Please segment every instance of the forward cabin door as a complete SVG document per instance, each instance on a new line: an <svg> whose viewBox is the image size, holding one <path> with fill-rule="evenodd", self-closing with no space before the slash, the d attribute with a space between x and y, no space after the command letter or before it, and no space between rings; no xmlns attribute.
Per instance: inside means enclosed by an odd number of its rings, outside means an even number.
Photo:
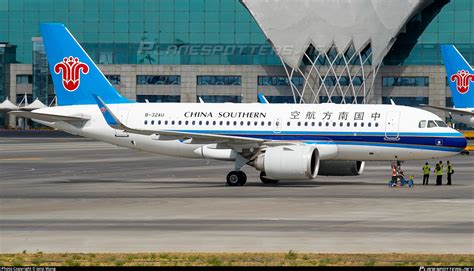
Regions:
<svg viewBox="0 0 474 271"><path fill-rule="evenodd" d="M116 110L116 116L123 124L127 125L129 111L131 110L127 109L121 108L123 109L120 109ZM122 130L115 129L115 137L129 137L129 134L125 132Z"/></svg>
<svg viewBox="0 0 474 271"><path fill-rule="evenodd" d="M392 112L388 112L386 119L385 128L385 140L399 140L400 136L399 132L400 116L400 112L394 111L390 111Z"/></svg>

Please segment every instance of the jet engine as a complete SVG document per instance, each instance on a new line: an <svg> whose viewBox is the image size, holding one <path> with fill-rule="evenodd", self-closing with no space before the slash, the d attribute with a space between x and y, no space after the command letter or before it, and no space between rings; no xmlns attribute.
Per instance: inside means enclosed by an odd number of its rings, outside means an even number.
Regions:
<svg viewBox="0 0 474 271"><path fill-rule="evenodd" d="M266 148L264 153L259 155L255 160L253 164L257 170L264 172L267 178L278 180L291 180L314 179L318 174L320 160L319 159L319 151L315 146L307 145L290 145L288 146L279 146Z"/></svg>
<svg viewBox="0 0 474 271"><path fill-rule="evenodd" d="M326 160L320 162L319 170L318 175L325 176L357 176L362 174L364 170L365 166L365 161L344 161Z"/></svg>

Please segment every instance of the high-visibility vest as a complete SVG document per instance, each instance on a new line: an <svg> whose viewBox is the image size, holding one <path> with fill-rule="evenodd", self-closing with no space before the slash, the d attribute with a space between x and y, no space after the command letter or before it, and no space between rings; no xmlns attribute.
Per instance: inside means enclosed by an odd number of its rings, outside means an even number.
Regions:
<svg viewBox="0 0 474 271"><path fill-rule="evenodd" d="M447 168L447 172L448 174L452 174L453 172L453 166L452 165L448 165Z"/></svg>
<svg viewBox="0 0 474 271"><path fill-rule="evenodd" d="M430 171L431 169L429 165L424 165L423 167L423 171L424 175L429 175L430 173Z"/></svg>
<svg viewBox="0 0 474 271"><path fill-rule="evenodd" d="M438 176L442 176L443 174L443 165L441 165L443 164L439 165L439 170L436 171L436 175Z"/></svg>
<svg viewBox="0 0 474 271"><path fill-rule="evenodd" d="M392 176L397 176L397 172L395 167L392 167Z"/></svg>

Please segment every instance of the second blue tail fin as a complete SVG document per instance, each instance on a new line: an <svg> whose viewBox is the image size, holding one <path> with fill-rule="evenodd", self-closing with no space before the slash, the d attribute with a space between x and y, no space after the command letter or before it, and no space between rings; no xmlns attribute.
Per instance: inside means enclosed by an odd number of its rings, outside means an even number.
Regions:
<svg viewBox="0 0 474 271"><path fill-rule="evenodd" d="M105 102L109 104L124 103L130 103L131 101L121 95L110 83L77 41L63 24L53 23L43 23L40 27L56 94L57 96L58 105L68 105L95 104L96 102L93 95L100 95Z"/></svg>
<svg viewBox="0 0 474 271"><path fill-rule="evenodd" d="M452 94L454 104L456 108L474 108L474 71L464 57L460 53L454 45L442 45L441 50L444 63L446 68L447 78Z"/></svg>

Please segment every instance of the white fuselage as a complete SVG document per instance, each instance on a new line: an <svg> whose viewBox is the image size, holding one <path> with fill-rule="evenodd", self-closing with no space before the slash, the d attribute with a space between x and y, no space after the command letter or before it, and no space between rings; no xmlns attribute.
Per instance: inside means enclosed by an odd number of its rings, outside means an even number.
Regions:
<svg viewBox="0 0 474 271"><path fill-rule="evenodd" d="M325 104L311 105L283 104L134 104L113 104L109 106L121 122L134 129L157 131L164 130L258 138L276 141L298 142L304 144L315 144L321 152L321 160L410 160L438 158L453 155L465 148L466 140L459 132L447 127L419 128L420 121L440 120L437 116L427 111L403 106L385 105L347 105ZM225 160L236 159L231 150L214 149L217 142L209 142L194 144L187 141L129 133L111 128L105 121L97 105L79 105L40 109L34 112L86 117L91 119L85 123L47 122L42 123L67 132L125 147L154 153L191 158L207 158Z"/></svg>

